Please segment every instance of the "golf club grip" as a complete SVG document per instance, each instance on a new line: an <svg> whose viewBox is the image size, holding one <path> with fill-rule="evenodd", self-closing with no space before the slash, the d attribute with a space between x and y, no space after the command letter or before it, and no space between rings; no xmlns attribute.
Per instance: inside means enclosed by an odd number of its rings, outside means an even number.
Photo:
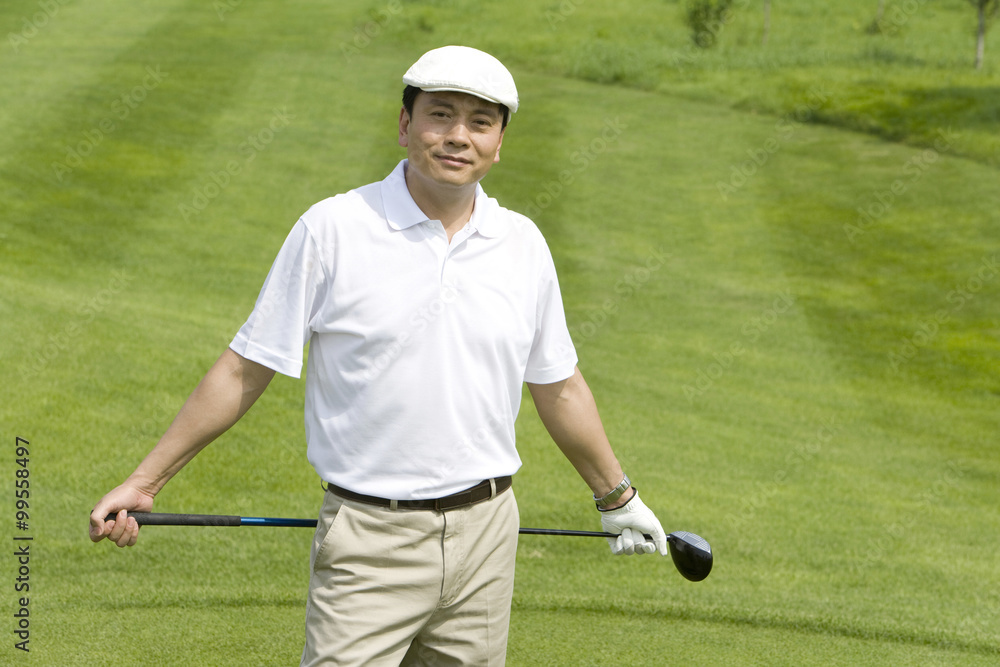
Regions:
<svg viewBox="0 0 1000 667"><path fill-rule="evenodd" d="M241 517L237 516L193 514L130 512L129 516L133 517L139 525L184 526L241 526ZM115 520L116 514L109 514L105 520Z"/></svg>

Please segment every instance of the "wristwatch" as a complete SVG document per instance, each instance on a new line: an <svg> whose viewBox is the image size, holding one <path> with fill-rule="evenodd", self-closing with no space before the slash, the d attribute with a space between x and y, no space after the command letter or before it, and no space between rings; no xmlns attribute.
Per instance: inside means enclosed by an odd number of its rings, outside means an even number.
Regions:
<svg viewBox="0 0 1000 667"><path fill-rule="evenodd" d="M600 498L594 496L594 500L598 509L601 509L616 501L628 490L631 485L631 482L627 475L624 475L622 481L606 495Z"/></svg>

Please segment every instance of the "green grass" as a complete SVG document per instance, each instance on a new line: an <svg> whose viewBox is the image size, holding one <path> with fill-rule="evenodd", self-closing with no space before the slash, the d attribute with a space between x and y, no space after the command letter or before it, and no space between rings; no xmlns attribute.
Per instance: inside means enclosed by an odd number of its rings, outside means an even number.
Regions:
<svg viewBox="0 0 1000 667"><path fill-rule="evenodd" d="M532 213L553 249L583 367L620 458L668 529L691 529L713 542L717 570L703 583L689 584L660 559L612 559L602 542L523 536L519 552L509 664L972 665L997 663L1000 569L995 558L1000 332L997 153L998 67L995 29L988 37L986 70L972 72L974 13L964 2L925 3L891 34L866 35L876 2L774 4L771 39L761 47L757 9L738 10L711 52L691 51L679 2L589 3L238 3L221 16L210 3L175 2L66 3L16 53L8 41L0 57L0 122L0 259L0 424L11 453L17 435L31 441L31 654L0 647L2 664L295 664L301 645L309 530L145 529L139 547L125 551L88 542L85 516L98 498L133 469L246 317L277 248L298 214L323 197L384 177L402 155L394 140L401 72L427 47L461 42L492 50L514 70L524 106L511 123L501 162L483 185L505 206ZM280 376L246 418L171 482L157 500L157 510L297 516L315 515L322 491L304 456L300 383ZM523 526L597 529L587 489L548 439L527 399L517 427L524 467L515 479ZM41 5L19 0L0 8L2 34L19 33ZM259 150L246 148L280 112L290 119ZM8 629L15 609L13 558L4 559ZM94 145L67 174L56 169L71 146ZM10 485L17 466L8 454L0 471ZM3 535L15 536L12 494ZM223 187L212 187L231 163L239 167Z"/></svg>

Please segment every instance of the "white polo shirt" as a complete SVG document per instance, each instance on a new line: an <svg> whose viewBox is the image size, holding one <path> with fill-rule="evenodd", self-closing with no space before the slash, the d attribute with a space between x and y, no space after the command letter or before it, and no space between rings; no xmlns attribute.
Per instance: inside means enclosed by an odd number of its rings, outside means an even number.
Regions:
<svg viewBox="0 0 1000 667"><path fill-rule="evenodd" d="M433 498L458 492L487 478L512 474L520 467L514 428L524 382L547 384L570 378L578 360L567 327L553 260L541 233L529 219L501 207L478 186L472 220L449 241L441 221L429 220L411 198L404 177L407 161L403 159L387 179L317 203L296 222L271 268L251 315L230 345L235 352L285 375L300 377L304 344L309 343L305 399L305 422L309 459L324 480L359 493L403 500Z"/></svg>

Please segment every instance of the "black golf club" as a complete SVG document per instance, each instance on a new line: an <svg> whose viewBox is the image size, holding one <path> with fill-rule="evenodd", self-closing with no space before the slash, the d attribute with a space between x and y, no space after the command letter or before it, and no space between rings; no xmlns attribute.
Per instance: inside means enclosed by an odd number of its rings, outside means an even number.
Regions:
<svg viewBox="0 0 1000 667"><path fill-rule="evenodd" d="M695 534L685 531L678 531L667 535L668 546L673 562L680 573L687 579L695 582L704 580L710 574L713 563L713 555L709 543L703 538ZM547 529L519 528L519 534L548 535L563 535L614 538L619 536L612 533L587 531ZM645 539L652 541L652 535L644 534Z"/></svg>
<svg viewBox="0 0 1000 667"><path fill-rule="evenodd" d="M317 527L317 519L304 519L257 517L246 517L225 515L152 513L137 512L128 514L140 525L181 526L259 526L282 527ZM667 535L668 547L675 566L682 576L691 581L702 581L711 573L713 557L709 542L697 535L683 530ZM557 535L613 538L618 536L611 533L591 531L521 528L518 533L530 535ZM109 514L105 520L115 520L116 514ZM645 534L646 539L652 540L652 536Z"/></svg>

